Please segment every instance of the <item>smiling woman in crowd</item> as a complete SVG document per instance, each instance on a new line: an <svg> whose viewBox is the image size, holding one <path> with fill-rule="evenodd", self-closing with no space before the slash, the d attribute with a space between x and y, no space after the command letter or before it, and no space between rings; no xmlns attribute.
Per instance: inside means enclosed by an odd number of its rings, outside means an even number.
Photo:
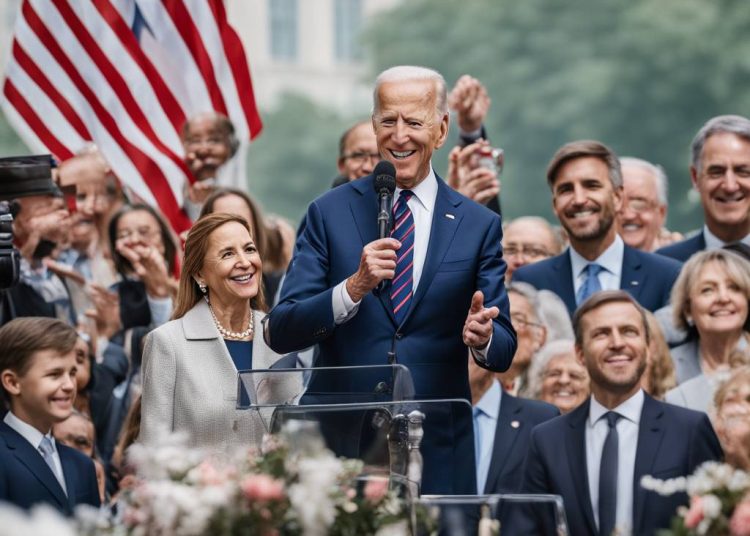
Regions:
<svg viewBox="0 0 750 536"><path fill-rule="evenodd" d="M737 254L724 250L713 250L697 253L684 265L672 291L672 303L675 325L688 332L689 341L673 349L672 354L678 386L666 394L665 401L703 411L710 409L717 381L728 370L731 356L736 349L742 350L748 346L748 305L750 298L750 264Z"/></svg>
<svg viewBox="0 0 750 536"><path fill-rule="evenodd" d="M588 372L584 366L577 360L573 340L558 340L547 344L533 357L529 372L529 390L532 397L554 405L564 414L569 412L576 408L588 397L590 392Z"/></svg>
<svg viewBox="0 0 750 536"><path fill-rule="evenodd" d="M262 262L246 219L235 215L215 213L198 220L188 234L173 320L150 333L147 337L143 360L143 395L140 439L145 443L152 443L164 432L186 432L190 445L220 449L244 445L259 444L265 428L256 412L236 409L237 395L237 371L269 368L280 356L267 347L263 339L261 323L265 307L262 289ZM281 390L288 384L280 383L274 385Z"/></svg>

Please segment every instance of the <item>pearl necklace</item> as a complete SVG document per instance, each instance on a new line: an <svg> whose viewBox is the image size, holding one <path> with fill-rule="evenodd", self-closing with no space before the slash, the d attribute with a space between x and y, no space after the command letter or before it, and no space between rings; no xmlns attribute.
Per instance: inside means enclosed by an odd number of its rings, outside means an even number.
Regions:
<svg viewBox="0 0 750 536"><path fill-rule="evenodd" d="M206 300L208 304L210 313L219 332L223 338L228 339L240 340L252 337L254 332L254 313L252 309L250 309L250 314L248 328L241 332L235 332L227 329L222 326L216 316L208 300Z"/></svg>

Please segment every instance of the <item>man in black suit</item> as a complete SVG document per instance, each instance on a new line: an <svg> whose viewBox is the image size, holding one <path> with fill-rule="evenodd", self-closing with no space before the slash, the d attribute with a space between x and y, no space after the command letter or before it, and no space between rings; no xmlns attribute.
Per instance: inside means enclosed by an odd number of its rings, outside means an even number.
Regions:
<svg viewBox="0 0 750 536"><path fill-rule="evenodd" d="M517 493L521 481L523 460L527 450L531 431L534 426L560 415L559 410L553 406L543 402L514 397L503 390L494 373L477 365L472 358L469 363L469 380L474 411L475 455L477 466L477 494Z"/></svg>
<svg viewBox="0 0 750 536"><path fill-rule="evenodd" d="M547 177L553 198L553 209L569 237L570 247L560 255L519 268L513 275L513 281L524 281L539 289L545 289L557 293L571 312L595 291L621 289L629 292L644 308L655 311L668 303L672 286L680 270L679 262L632 248L626 245L618 234L615 217L622 207L623 186L620 164L615 152L598 141L585 140L568 143L558 150L548 168Z"/></svg>
<svg viewBox="0 0 750 536"><path fill-rule="evenodd" d="M697 133L692 143L692 160L690 170L693 186L699 192L704 213L704 226L700 232L678 243L659 249L658 253L684 262L696 252L708 249L717 249L729 243L740 242L750 245L750 119L735 115L725 115L712 118Z"/></svg>
<svg viewBox="0 0 750 536"><path fill-rule="evenodd" d="M577 358L590 372L592 397L573 412L538 426L532 431L530 445L525 463L522 490L528 493L549 493L562 495L571 535L610 535L617 529L617 534L653 534L658 528L667 528L679 505L688 503L685 493L664 497L643 489L640 484L642 477L648 475L661 479L687 476L706 460L721 460L722 450L706 414L666 404L649 397L640 387L640 378L645 368L650 337L644 311L627 292L609 291L595 294L576 311L574 319Z"/></svg>

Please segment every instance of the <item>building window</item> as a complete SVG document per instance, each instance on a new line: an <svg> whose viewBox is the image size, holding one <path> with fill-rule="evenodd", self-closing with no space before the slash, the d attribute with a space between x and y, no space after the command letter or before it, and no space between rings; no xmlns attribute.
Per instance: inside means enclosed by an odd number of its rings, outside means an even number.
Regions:
<svg viewBox="0 0 750 536"><path fill-rule="evenodd" d="M271 37L271 55L274 59L285 60L294 60L297 58L298 34L298 0L269 0Z"/></svg>
<svg viewBox="0 0 750 536"><path fill-rule="evenodd" d="M335 18L334 47L336 60L343 62L349 62L361 59L363 55L360 40L362 17L362 0L334 0Z"/></svg>

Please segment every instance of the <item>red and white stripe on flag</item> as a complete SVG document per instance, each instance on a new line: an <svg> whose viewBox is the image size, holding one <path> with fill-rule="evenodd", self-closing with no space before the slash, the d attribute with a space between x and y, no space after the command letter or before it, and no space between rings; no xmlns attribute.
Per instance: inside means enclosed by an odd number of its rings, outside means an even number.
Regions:
<svg viewBox="0 0 750 536"><path fill-rule="evenodd" d="M229 26L222 0L23 0L16 22L13 43L0 101L6 116L32 150L51 152L63 161L94 141L118 176L139 198L159 207L178 232L191 225L182 208L184 186L193 179L183 160L184 155L178 134L187 117L206 111L218 111L232 119L239 141L249 141L263 128L255 104L247 60L237 33Z"/></svg>

